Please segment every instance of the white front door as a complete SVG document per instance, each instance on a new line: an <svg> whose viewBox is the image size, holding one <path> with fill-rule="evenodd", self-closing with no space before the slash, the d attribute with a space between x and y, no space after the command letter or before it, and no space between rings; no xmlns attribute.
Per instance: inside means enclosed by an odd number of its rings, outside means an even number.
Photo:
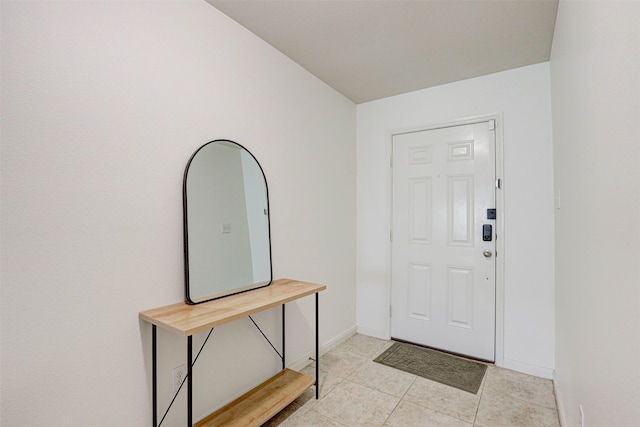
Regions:
<svg viewBox="0 0 640 427"><path fill-rule="evenodd" d="M489 361L494 361L495 319L495 221L488 209L495 209L495 140L494 121L393 135L392 142L392 184L391 305L391 337Z"/></svg>

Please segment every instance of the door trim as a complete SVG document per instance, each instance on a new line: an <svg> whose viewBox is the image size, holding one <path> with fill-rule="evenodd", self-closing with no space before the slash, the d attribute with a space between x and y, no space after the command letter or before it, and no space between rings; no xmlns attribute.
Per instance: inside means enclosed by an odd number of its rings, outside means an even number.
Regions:
<svg viewBox="0 0 640 427"><path fill-rule="evenodd" d="M387 181L387 196L386 200L387 224L390 232L392 225L392 170L391 163L393 136L406 133L433 130L448 127L473 124L495 120L495 172L496 180L500 180L501 186L496 191L496 208L498 213L496 221L496 258L495 329L495 365L504 367L504 288L505 250L505 239L504 218L506 214L504 201L506 184L504 174L503 133L503 120L502 113L490 114L461 118L450 121L436 123L415 128L392 130L388 131L386 137ZM391 306L391 242L389 238L386 243L386 278L385 303L387 320L385 324L385 338L390 340L391 320L390 312Z"/></svg>

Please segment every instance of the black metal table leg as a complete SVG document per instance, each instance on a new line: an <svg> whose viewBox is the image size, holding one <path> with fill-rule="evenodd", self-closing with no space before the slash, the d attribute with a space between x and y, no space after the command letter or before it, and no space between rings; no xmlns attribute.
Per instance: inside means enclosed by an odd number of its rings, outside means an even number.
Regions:
<svg viewBox="0 0 640 427"><path fill-rule="evenodd" d="M282 369L284 370L286 366L285 355L285 308L285 304L282 304Z"/></svg>
<svg viewBox="0 0 640 427"><path fill-rule="evenodd" d="M193 365L192 342L192 337L191 335L187 337L187 381L188 388L187 389L187 412L188 422L187 426L190 427L193 425L193 374Z"/></svg>
<svg viewBox="0 0 640 427"><path fill-rule="evenodd" d="M154 323L152 326L152 395L153 393L152 400L153 422L153 427L157 427L157 327Z"/></svg>
<svg viewBox="0 0 640 427"><path fill-rule="evenodd" d="M320 387L319 374L319 293L316 293L315 296L315 355L316 359L315 364L316 388L316 399L319 399L319 391Z"/></svg>

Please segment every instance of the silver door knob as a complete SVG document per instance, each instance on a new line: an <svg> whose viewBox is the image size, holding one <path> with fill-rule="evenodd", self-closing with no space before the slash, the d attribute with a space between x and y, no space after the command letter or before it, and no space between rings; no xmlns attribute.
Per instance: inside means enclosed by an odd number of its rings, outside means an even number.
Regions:
<svg viewBox="0 0 640 427"><path fill-rule="evenodd" d="M486 258L490 258L493 254L491 250L487 249L486 248L483 252L483 254Z"/></svg>

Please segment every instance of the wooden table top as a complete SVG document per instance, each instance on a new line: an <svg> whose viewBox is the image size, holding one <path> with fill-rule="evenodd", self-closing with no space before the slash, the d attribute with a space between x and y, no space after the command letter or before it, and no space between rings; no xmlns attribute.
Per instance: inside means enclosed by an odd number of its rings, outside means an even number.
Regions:
<svg viewBox="0 0 640 427"><path fill-rule="evenodd" d="M315 294L326 289L326 285L317 284L286 279L277 279L268 286L228 296L199 304L191 305L183 302L144 311L139 313L140 319L178 334L188 336L283 304L310 295Z"/></svg>

